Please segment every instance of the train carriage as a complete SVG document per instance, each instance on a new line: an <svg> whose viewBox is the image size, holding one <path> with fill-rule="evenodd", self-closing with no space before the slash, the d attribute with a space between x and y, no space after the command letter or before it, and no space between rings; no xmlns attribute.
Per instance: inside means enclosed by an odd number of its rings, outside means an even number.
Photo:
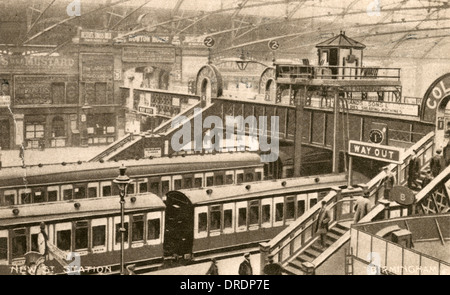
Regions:
<svg viewBox="0 0 450 295"><path fill-rule="evenodd" d="M44 204L33 204L25 207L5 208L0 208L0 274L21 274L26 273L25 260L25 253L32 251L38 251L37 240L41 222L45 222L45 229L49 239L49 245L54 245L66 255L72 252L71 257L79 256L79 271L91 273L101 270L117 271L119 267L120 235L120 209L119 196L106 199L90 199ZM127 197L125 205L125 237L124 258L127 263L150 264L162 261L163 255L162 245L164 230L165 206L161 198L151 193L146 193ZM56 273L66 273L73 269L61 265L51 254L51 259L45 264Z"/></svg>
<svg viewBox="0 0 450 295"><path fill-rule="evenodd" d="M259 182L229 186L223 186L195 189L189 189L167 192L166 197L166 209L164 251L165 256L183 256L189 259L216 252L235 250L255 246L260 242L269 240L310 208L316 205L333 187L345 185L345 174L335 174L316 177L307 177Z"/></svg>
<svg viewBox="0 0 450 295"><path fill-rule="evenodd" d="M226 153L218 155L194 155L149 159L121 161L127 168L132 181L128 187L127 194L135 194L151 192L161 197L167 192L171 190L255 181L263 179L264 168L257 153L243 152L241 153ZM24 168L5 168L0 171L0 206L7 206L82 199L114 196L119 194L117 186L113 185L112 180L117 177L119 164L114 162L107 162L103 163L84 163L76 164L35 166Z"/></svg>

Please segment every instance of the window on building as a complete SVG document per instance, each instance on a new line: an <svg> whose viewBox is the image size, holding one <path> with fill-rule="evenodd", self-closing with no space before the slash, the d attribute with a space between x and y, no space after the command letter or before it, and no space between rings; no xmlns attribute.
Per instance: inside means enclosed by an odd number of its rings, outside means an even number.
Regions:
<svg viewBox="0 0 450 295"><path fill-rule="evenodd" d="M107 102L107 84L105 83L95 83L95 96L96 104L106 104Z"/></svg>
<svg viewBox="0 0 450 295"><path fill-rule="evenodd" d="M139 241L143 241L144 237L144 216L142 215L135 215L137 216L133 216L132 229L132 241L134 242Z"/></svg>
<svg viewBox="0 0 450 295"><path fill-rule="evenodd" d="M106 226L104 225L98 225L100 226L96 226L92 227L92 229L93 247L105 246L106 242Z"/></svg>
<svg viewBox="0 0 450 295"><path fill-rule="evenodd" d="M220 206L213 206L211 207L210 216L210 230L219 230L221 227L221 210Z"/></svg>
<svg viewBox="0 0 450 295"><path fill-rule="evenodd" d="M56 116L58 117L54 117L52 123L52 137L64 137L65 135L65 123L62 117Z"/></svg>
<svg viewBox="0 0 450 295"><path fill-rule="evenodd" d="M152 240L159 239L160 237L160 219L158 218L156 219L152 219L148 220L147 238L148 240Z"/></svg>
<svg viewBox="0 0 450 295"><path fill-rule="evenodd" d="M87 249L88 247L88 222L86 221L79 221L75 223L75 250Z"/></svg>
<svg viewBox="0 0 450 295"><path fill-rule="evenodd" d="M41 123L26 123L26 139L32 139L43 138L44 136L44 125Z"/></svg>
<svg viewBox="0 0 450 295"><path fill-rule="evenodd" d="M13 230L12 247L12 258L19 258L24 256L24 255L27 251L27 247L26 230L24 227L23 229L19 229Z"/></svg>
<svg viewBox="0 0 450 295"><path fill-rule="evenodd" d="M281 221L283 220L284 212L284 204L282 203L277 203L275 206L276 215L275 217L275 221Z"/></svg>
<svg viewBox="0 0 450 295"><path fill-rule="evenodd" d="M250 213L249 224L252 225L259 224L259 201L255 200L257 201L251 201L250 204Z"/></svg>
<svg viewBox="0 0 450 295"><path fill-rule="evenodd" d="M238 213L238 225L239 227L248 225L247 224L247 208L239 208Z"/></svg>
<svg viewBox="0 0 450 295"><path fill-rule="evenodd" d="M120 231L121 225L119 222L117 225L116 223L115 238L116 244L120 243L121 241L121 233ZM124 226L125 230L124 235L124 242L127 243L128 241L128 222L124 222Z"/></svg>
<svg viewBox="0 0 450 295"><path fill-rule="evenodd" d="M53 83L51 84L52 98L52 103L55 104L64 104L65 102L65 83L61 82L56 82L58 83Z"/></svg>
<svg viewBox="0 0 450 295"><path fill-rule="evenodd" d="M71 249L71 230L69 229L70 230L65 230L57 231L57 247L61 250L66 251L70 251Z"/></svg>
<svg viewBox="0 0 450 295"><path fill-rule="evenodd" d="M199 213L198 217L198 226L199 232L202 232L207 230L207 213L203 212L204 213Z"/></svg>
<svg viewBox="0 0 450 295"><path fill-rule="evenodd" d="M232 226L232 210L230 209L226 209L228 210L224 210L224 228L231 228Z"/></svg>

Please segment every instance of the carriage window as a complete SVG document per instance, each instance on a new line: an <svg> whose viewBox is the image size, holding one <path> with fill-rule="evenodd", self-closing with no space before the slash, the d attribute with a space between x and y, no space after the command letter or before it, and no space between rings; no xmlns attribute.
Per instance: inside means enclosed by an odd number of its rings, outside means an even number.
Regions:
<svg viewBox="0 0 450 295"><path fill-rule="evenodd" d="M237 181L236 183L238 184L243 183L244 179L244 174L240 173L238 174L237 175Z"/></svg>
<svg viewBox="0 0 450 295"><path fill-rule="evenodd" d="M103 186L102 189L102 196L105 197L112 196L112 190L111 185L105 185L107 186Z"/></svg>
<svg viewBox="0 0 450 295"><path fill-rule="evenodd" d="M140 182L139 185L139 193L146 193L148 191L148 187L147 182Z"/></svg>
<svg viewBox="0 0 450 295"><path fill-rule="evenodd" d="M185 178L184 181L184 188L192 188L192 178Z"/></svg>
<svg viewBox="0 0 450 295"><path fill-rule="evenodd" d="M317 204L317 199L315 198L311 199L310 200L310 208L311 208L315 205Z"/></svg>
<svg viewBox="0 0 450 295"><path fill-rule="evenodd" d="M206 186L213 186L213 176L210 176L206 178Z"/></svg>
<svg viewBox="0 0 450 295"><path fill-rule="evenodd" d="M63 200L72 200L73 196L73 190L71 189L64 189L63 192Z"/></svg>
<svg viewBox="0 0 450 295"><path fill-rule="evenodd" d="M232 226L232 210L230 209L226 209L228 210L224 210L224 228L231 228Z"/></svg>
<svg viewBox="0 0 450 295"><path fill-rule="evenodd" d="M96 198L97 196L97 188L95 187L89 187L88 190L88 198Z"/></svg>
<svg viewBox="0 0 450 295"><path fill-rule="evenodd" d="M247 209L245 208L239 208L238 215L238 226L246 226L247 220Z"/></svg>
<svg viewBox="0 0 450 295"><path fill-rule="evenodd" d="M27 251L26 230L24 229L19 229L12 231L14 232L12 242L12 258L19 258L24 256L24 255Z"/></svg>
<svg viewBox="0 0 450 295"><path fill-rule="evenodd" d="M159 194L159 182L152 182L150 186L150 191L155 194Z"/></svg>
<svg viewBox="0 0 450 295"><path fill-rule="evenodd" d="M34 193L34 197L33 202L35 203L39 203L47 201L45 199L45 192L43 191L37 191L35 192Z"/></svg>
<svg viewBox="0 0 450 295"><path fill-rule="evenodd" d="M283 213L284 208L284 204L282 203L277 203L276 206L276 212L275 221L282 221L283 219L284 211Z"/></svg>
<svg viewBox="0 0 450 295"><path fill-rule="evenodd" d="M48 191L47 194L48 198L48 202L53 202L57 201L58 191L54 190L55 191Z"/></svg>
<svg viewBox="0 0 450 295"><path fill-rule="evenodd" d="M128 183L127 190L127 194L132 195L135 193L134 188L135 187L134 183L130 183L129 185Z"/></svg>
<svg viewBox="0 0 450 295"><path fill-rule="evenodd" d="M30 204L31 202L31 200L32 196L30 192L24 192L26 193L21 193L21 204Z"/></svg>
<svg viewBox="0 0 450 295"><path fill-rule="evenodd" d="M92 229L93 247L102 246L104 246L106 241L106 226L104 225L100 225L98 226L94 226Z"/></svg>
<svg viewBox="0 0 450 295"><path fill-rule="evenodd" d="M254 225L259 223L259 202L257 201L253 201L251 202L250 203L250 218L249 223L250 225Z"/></svg>
<svg viewBox="0 0 450 295"><path fill-rule="evenodd" d="M286 219L294 219L295 217L295 207L294 198L292 197L287 197L286 200Z"/></svg>
<svg viewBox="0 0 450 295"><path fill-rule="evenodd" d="M272 207L268 204L262 206L262 223L266 223L270 222L270 207Z"/></svg>
<svg viewBox="0 0 450 295"><path fill-rule="evenodd" d="M210 226L210 230L220 230L221 226L221 211L220 206L213 206L212 205L210 214L211 212Z"/></svg>
<svg viewBox="0 0 450 295"><path fill-rule="evenodd" d="M86 198L86 188L83 186L78 187L74 188L75 198L76 199L81 199Z"/></svg>
<svg viewBox="0 0 450 295"><path fill-rule="evenodd" d="M169 181L162 181L162 194L165 195L169 190Z"/></svg>
<svg viewBox="0 0 450 295"><path fill-rule="evenodd" d="M143 215L139 215L137 216L133 216L132 229L132 241L143 241L144 237L143 238L144 232L144 219Z"/></svg>
<svg viewBox="0 0 450 295"><path fill-rule="evenodd" d="M198 226L199 232L206 231L207 229L207 213L199 213L198 218L199 216L198 222Z"/></svg>
<svg viewBox="0 0 450 295"><path fill-rule="evenodd" d="M216 185L223 185L223 175L219 175L217 176L216 177Z"/></svg>
<svg viewBox="0 0 450 295"><path fill-rule="evenodd" d="M31 237L31 251L34 251L39 252L38 241L38 234L32 234Z"/></svg>
<svg viewBox="0 0 450 295"><path fill-rule="evenodd" d="M160 220L159 218L157 219L152 219L148 220L148 226L147 239L150 240L159 239L160 237Z"/></svg>
<svg viewBox="0 0 450 295"><path fill-rule="evenodd" d="M182 179L175 179L174 182L174 190L178 190L182 188Z"/></svg>
<svg viewBox="0 0 450 295"><path fill-rule="evenodd" d="M195 178L194 185L195 188L198 188L202 187L202 178Z"/></svg>
<svg viewBox="0 0 450 295"><path fill-rule="evenodd" d="M121 225L119 222L117 225L116 223L116 228L115 232L116 238L116 244L121 242L121 234L120 229ZM127 243L128 241L128 222L124 222L124 226L125 230L124 235L124 242Z"/></svg>
<svg viewBox="0 0 450 295"><path fill-rule="evenodd" d="M227 176L226 174L226 184L233 184L233 176L232 174L228 174Z"/></svg>
<svg viewBox="0 0 450 295"><path fill-rule="evenodd" d="M262 173L260 172L256 172L256 181L261 181L262 179Z"/></svg>
<svg viewBox="0 0 450 295"><path fill-rule="evenodd" d="M297 203L297 217L299 217L304 214L305 210L305 201L303 200L299 200Z"/></svg>
<svg viewBox="0 0 450 295"><path fill-rule="evenodd" d="M254 178L253 173L247 173L246 176L246 182L250 182L254 180Z"/></svg>
<svg viewBox="0 0 450 295"><path fill-rule="evenodd" d="M61 250L66 251L70 251L71 247L71 230L63 230L57 232L57 247Z"/></svg>
<svg viewBox="0 0 450 295"><path fill-rule="evenodd" d="M8 241L6 237L2 237L1 239L0 237L0 260L7 260L7 247L8 249L7 243Z"/></svg>
<svg viewBox="0 0 450 295"><path fill-rule="evenodd" d="M75 250L86 249L88 248L88 222L86 221L79 221L81 222L76 222L75 227Z"/></svg>
<svg viewBox="0 0 450 295"><path fill-rule="evenodd" d="M15 194L7 194L5 193L4 197L4 201L3 205L5 206L14 205L14 202Z"/></svg>

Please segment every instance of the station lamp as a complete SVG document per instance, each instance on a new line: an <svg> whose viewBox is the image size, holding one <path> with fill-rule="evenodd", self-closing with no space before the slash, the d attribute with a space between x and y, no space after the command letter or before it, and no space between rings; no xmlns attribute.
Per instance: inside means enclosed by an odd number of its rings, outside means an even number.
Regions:
<svg viewBox="0 0 450 295"><path fill-rule="evenodd" d="M124 276L124 237L126 230L124 226L124 209L125 199L127 188L129 184L131 181L129 177L125 174L127 169L122 163L122 165L119 169L119 176L115 179L112 181L118 186L119 190L120 200L121 220L121 224L120 231L121 235L120 268L120 274Z"/></svg>

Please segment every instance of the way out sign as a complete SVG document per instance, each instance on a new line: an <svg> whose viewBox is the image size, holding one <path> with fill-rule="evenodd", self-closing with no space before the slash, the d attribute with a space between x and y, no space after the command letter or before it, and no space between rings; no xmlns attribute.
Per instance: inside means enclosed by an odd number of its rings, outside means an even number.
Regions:
<svg viewBox="0 0 450 295"><path fill-rule="evenodd" d="M403 149L395 147L364 142L351 140L349 142L349 155L367 158L393 163L400 164L402 163L401 158L401 154Z"/></svg>

